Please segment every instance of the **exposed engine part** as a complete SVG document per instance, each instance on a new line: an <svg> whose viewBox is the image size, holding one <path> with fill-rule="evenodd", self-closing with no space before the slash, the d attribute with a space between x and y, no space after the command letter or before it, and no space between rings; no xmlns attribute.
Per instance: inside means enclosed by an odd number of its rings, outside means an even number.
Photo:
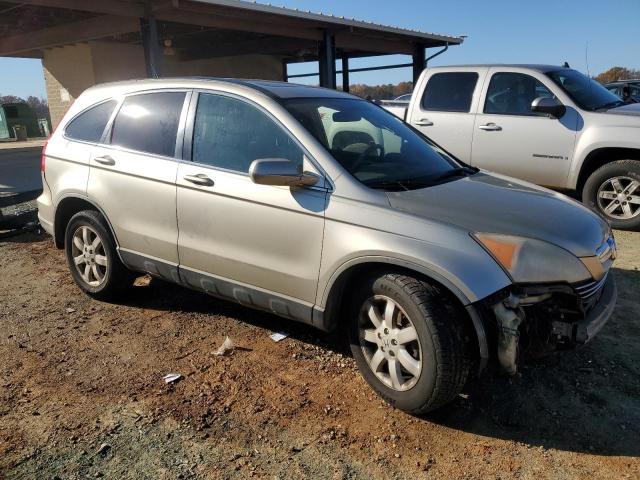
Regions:
<svg viewBox="0 0 640 480"><path fill-rule="evenodd" d="M513 376L517 371L517 365L519 334L518 328L524 320L524 313L519 306L519 299L512 295L510 297L496 304L492 307L498 322L498 359L500 364L505 371Z"/></svg>
<svg viewBox="0 0 640 480"><path fill-rule="evenodd" d="M520 337L521 333L519 329L526 317L524 308L543 303L552 297L552 292L530 291L532 292L522 291L517 293L511 293L505 298L491 306L496 318L498 326L497 331L497 347L498 359L501 366L506 372L512 375L517 372L517 361L518 361Z"/></svg>

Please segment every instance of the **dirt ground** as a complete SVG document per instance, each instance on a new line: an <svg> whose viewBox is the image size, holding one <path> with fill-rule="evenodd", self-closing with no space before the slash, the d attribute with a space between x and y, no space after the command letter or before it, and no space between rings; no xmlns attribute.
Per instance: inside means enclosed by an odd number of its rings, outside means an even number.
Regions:
<svg viewBox="0 0 640 480"><path fill-rule="evenodd" d="M73 284L61 252L54 249L50 237L25 234L0 241L0 479L182 479L265 478L296 479L387 478L492 478L557 479L580 478L640 478L640 233L617 233L621 253L615 271L621 296L613 319L590 345L526 367L514 378L489 373L476 382L453 405L422 419L392 409L374 395L357 373L342 334L326 335L264 313L257 312L161 282L141 281L128 301L118 304L99 303L81 294ZM228 334L240 348L225 358L212 355ZM161 379L166 373L181 373L185 379L169 387ZM285 329L291 336L277 344L267 335Z"/></svg>

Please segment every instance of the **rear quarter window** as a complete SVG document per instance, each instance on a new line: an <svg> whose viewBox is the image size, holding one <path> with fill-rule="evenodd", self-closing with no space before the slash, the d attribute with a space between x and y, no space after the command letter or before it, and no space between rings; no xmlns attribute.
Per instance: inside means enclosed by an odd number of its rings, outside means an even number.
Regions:
<svg viewBox="0 0 640 480"><path fill-rule="evenodd" d="M103 134L107 124L117 104L116 100L110 100L88 109L73 119L67 126L65 130L65 136L71 139L95 143L99 142Z"/></svg>
<svg viewBox="0 0 640 480"><path fill-rule="evenodd" d="M448 72L446 73L437 73L429 78L421 103L424 110L431 111L454 112L462 112L466 113L470 111L474 91L479 77L476 72Z"/></svg>

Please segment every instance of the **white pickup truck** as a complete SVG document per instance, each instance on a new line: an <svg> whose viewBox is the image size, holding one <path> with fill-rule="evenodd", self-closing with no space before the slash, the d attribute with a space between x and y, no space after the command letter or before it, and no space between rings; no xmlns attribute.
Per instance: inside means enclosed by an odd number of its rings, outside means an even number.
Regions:
<svg viewBox="0 0 640 480"><path fill-rule="evenodd" d="M615 228L635 229L640 227L640 104L628 104L593 80L571 68L546 65L476 65L429 68L424 71L417 83L408 109L392 106L387 109L402 118L446 150L473 166L515 177L558 190L577 192L585 204L603 214Z"/></svg>

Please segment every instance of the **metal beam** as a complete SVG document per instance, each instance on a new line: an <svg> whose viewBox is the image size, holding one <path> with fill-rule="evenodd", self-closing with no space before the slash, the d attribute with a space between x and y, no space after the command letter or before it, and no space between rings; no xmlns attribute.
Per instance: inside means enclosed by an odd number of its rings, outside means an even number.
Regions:
<svg viewBox="0 0 640 480"><path fill-rule="evenodd" d="M45 29L0 39L0 56L8 56L48 48L99 39L116 35L139 31L138 19L106 15L85 20L59 25Z"/></svg>
<svg viewBox="0 0 640 480"><path fill-rule="evenodd" d="M120 0L19 0L2 0L12 3L23 5L28 5L76 10L104 14L124 16L142 17L144 14L144 7L142 2L131 2Z"/></svg>
<svg viewBox="0 0 640 480"><path fill-rule="evenodd" d="M402 64L396 64L390 65L369 67L355 68L356 69L350 68L348 69L348 73L368 72L373 71L387 70L391 69L408 68L413 66L413 63L406 63ZM318 76L319 75L318 71L313 73L309 73L289 75L288 78L302 78ZM342 70L337 70L335 74L343 74L345 70L344 67L344 62Z"/></svg>
<svg viewBox="0 0 640 480"><path fill-rule="evenodd" d="M196 13L180 9L165 9L154 13L157 20L201 26L212 28L218 28L224 30L232 30L296 38L319 41L322 40L322 33L318 30L299 28L287 28L262 22L254 22L215 15L202 13Z"/></svg>
<svg viewBox="0 0 640 480"><path fill-rule="evenodd" d="M332 32L325 30L323 33L323 40L320 47L319 58L319 62L320 86L327 88L336 89L336 66L335 68L336 56L335 37Z"/></svg>
<svg viewBox="0 0 640 480"><path fill-rule="evenodd" d="M426 57L425 46L422 44L416 44L414 48L413 57L413 82L415 86L419 78L423 71L426 67Z"/></svg>
<svg viewBox="0 0 640 480"><path fill-rule="evenodd" d="M349 58L344 52L341 58L342 68L341 72L342 76L342 88L344 92L348 93L350 89L350 83Z"/></svg>
<svg viewBox="0 0 640 480"><path fill-rule="evenodd" d="M140 30L142 41L145 60L146 71L149 78L159 78L161 73L160 68L160 61L161 57L159 47L159 41L157 23L155 17L152 16L140 18Z"/></svg>
<svg viewBox="0 0 640 480"><path fill-rule="evenodd" d="M192 60L250 54L277 55L293 54L297 51L305 49L316 49L318 43L309 40L275 37L254 39L242 41L228 41L220 42L219 40L214 43L204 41L199 38L195 37L189 43L181 45L178 39L175 41L176 47L184 51L179 58L185 61Z"/></svg>

